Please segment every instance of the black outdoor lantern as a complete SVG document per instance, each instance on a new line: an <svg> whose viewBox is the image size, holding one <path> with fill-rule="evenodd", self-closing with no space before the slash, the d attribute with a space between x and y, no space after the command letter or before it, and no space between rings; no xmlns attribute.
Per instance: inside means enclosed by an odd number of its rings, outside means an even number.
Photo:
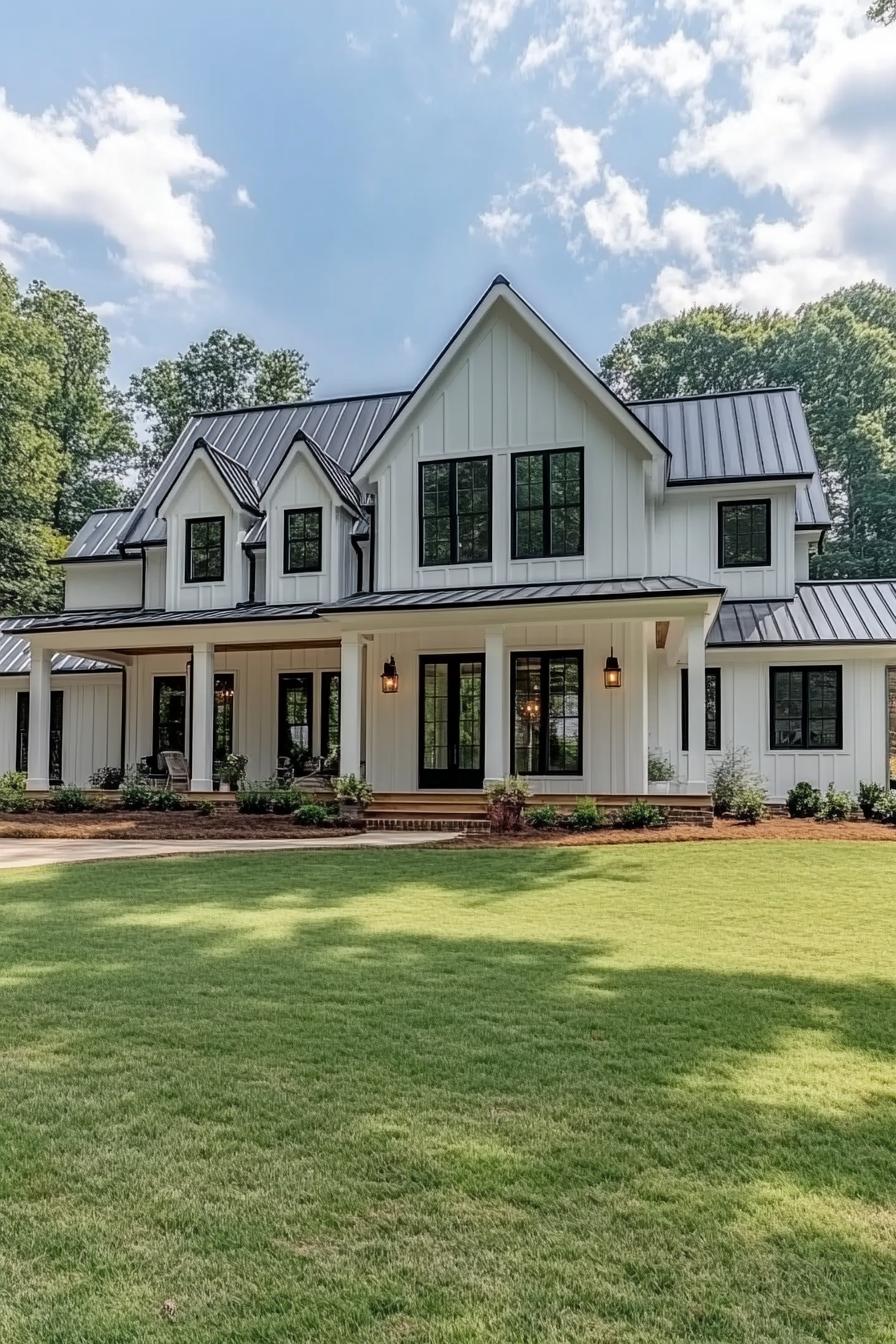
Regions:
<svg viewBox="0 0 896 1344"><path fill-rule="evenodd" d="M618 659L614 656L613 647L611 646L610 653L606 660L604 670L604 684L607 689L617 689L621 687L622 683L622 670Z"/></svg>
<svg viewBox="0 0 896 1344"><path fill-rule="evenodd" d="M394 656L390 656L389 660L384 663L381 681L383 693L388 694L397 693L399 682L399 678Z"/></svg>

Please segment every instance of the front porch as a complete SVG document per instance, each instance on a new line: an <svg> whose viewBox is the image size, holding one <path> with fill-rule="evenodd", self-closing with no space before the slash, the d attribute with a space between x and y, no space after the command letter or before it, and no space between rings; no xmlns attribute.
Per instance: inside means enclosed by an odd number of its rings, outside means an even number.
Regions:
<svg viewBox="0 0 896 1344"><path fill-rule="evenodd" d="M688 667L687 712L692 724L705 721L705 633L717 602L715 595L641 593L616 600L548 603L402 611L385 607L389 594L358 595L382 604L304 616L248 609L226 623L154 612L152 624L135 617L117 627L43 630L31 634L28 789L36 793L49 788L48 734L50 659L54 651L75 652L117 664L122 674L122 732L119 765L156 760L162 750L182 750L190 764L190 792L198 797L215 792L220 760L231 751L248 757L247 779L269 779L287 762L300 781L308 758L338 755L338 771L365 776L387 815L374 812L372 820L385 822L410 795L421 809L480 808L482 785L515 772L527 776L534 795L559 802L585 795L612 802L646 795L652 680ZM706 752L699 733L687 753L686 774L669 793L695 799L706 796ZM394 679L380 676L385 664L394 665Z"/></svg>

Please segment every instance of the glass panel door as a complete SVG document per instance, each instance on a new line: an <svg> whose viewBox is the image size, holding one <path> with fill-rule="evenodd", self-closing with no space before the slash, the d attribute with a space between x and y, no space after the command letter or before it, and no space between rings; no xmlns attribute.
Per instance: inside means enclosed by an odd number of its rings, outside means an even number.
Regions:
<svg viewBox="0 0 896 1344"><path fill-rule="evenodd" d="M61 785L63 781L62 768L63 690L52 690L50 694L49 765L49 781L51 785ZM17 771L27 773L28 765L28 743L30 695L29 691L19 691L17 697L15 759Z"/></svg>
<svg viewBox="0 0 896 1344"><path fill-rule="evenodd" d="M153 716L153 767L158 770L158 755L164 751L177 751L185 754L186 734L186 677L182 675L157 677L154 680Z"/></svg>
<svg viewBox="0 0 896 1344"><path fill-rule="evenodd" d="M217 673L214 678L213 745L213 776L216 780L220 778L220 767L223 761L233 750L234 678L234 673Z"/></svg>
<svg viewBox="0 0 896 1344"><path fill-rule="evenodd" d="M340 726L340 674L336 672L323 672L321 678L321 756L326 758L339 750Z"/></svg>
<svg viewBox="0 0 896 1344"><path fill-rule="evenodd" d="M313 674L309 672L281 674L279 680L278 715L278 756L287 758L294 774L300 774L305 764L312 754L311 734L312 730Z"/></svg>
<svg viewBox="0 0 896 1344"><path fill-rule="evenodd" d="M421 788L476 788L482 785L483 773L484 659L476 655L453 655L439 658L422 657L420 667L420 757L419 780Z"/></svg>

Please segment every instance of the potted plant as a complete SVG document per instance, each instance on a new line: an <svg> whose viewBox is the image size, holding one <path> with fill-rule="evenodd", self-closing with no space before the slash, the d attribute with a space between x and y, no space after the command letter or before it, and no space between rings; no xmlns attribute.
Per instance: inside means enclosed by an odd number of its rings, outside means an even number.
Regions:
<svg viewBox="0 0 896 1344"><path fill-rule="evenodd" d="M219 792L227 792L239 788L245 776L248 760L246 755L233 753L229 753L222 761L219 768Z"/></svg>
<svg viewBox="0 0 896 1344"><path fill-rule="evenodd" d="M502 780L493 782L483 787L491 823L494 829L499 832L515 831L519 829L525 805L531 795L531 790L527 780L519 776L508 776Z"/></svg>
<svg viewBox="0 0 896 1344"><path fill-rule="evenodd" d="M374 800L373 792L365 780L353 774L345 774L337 777L333 782L333 790L337 800L340 816L347 819L359 819L364 811Z"/></svg>
<svg viewBox="0 0 896 1344"><path fill-rule="evenodd" d="M671 762L664 753L650 751L648 755L647 771L648 783L648 792L658 794L666 794L670 793L673 782L677 782L675 772Z"/></svg>

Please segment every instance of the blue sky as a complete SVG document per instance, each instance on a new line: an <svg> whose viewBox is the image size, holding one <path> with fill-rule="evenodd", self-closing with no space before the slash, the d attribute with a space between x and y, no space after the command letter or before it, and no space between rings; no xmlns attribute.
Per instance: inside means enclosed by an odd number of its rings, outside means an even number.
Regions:
<svg viewBox="0 0 896 1344"><path fill-rule="evenodd" d="M892 240L896 223L896 30L868 29L860 5L840 0L663 0L655 5L626 0L369 0L364 4L233 3L55 4L34 0L5 16L0 105L0 257L25 281L35 274L79 291L100 313L113 335L115 377L177 351L218 324L246 331L264 345L295 345L308 356L322 395L411 385L497 270L503 271L585 357L594 360L633 322L709 300L790 307L857 278L896 279Z"/></svg>

